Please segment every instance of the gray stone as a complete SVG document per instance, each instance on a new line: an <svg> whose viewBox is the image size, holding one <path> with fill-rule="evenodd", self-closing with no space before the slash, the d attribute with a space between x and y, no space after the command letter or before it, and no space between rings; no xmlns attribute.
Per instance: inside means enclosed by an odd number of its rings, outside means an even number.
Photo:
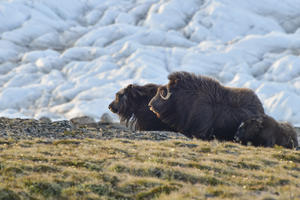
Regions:
<svg viewBox="0 0 300 200"><path fill-rule="evenodd" d="M101 116L100 121L102 123L113 123L113 118L107 113L105 113Z"/></svg>
<svg viewBox="0 0 300 200"><path fill-rule="evenodd" d="M70 121L75 125L86 125L96 123L94 119L88 116L82 116L80 117L76 117L71 119Z"/></svg>

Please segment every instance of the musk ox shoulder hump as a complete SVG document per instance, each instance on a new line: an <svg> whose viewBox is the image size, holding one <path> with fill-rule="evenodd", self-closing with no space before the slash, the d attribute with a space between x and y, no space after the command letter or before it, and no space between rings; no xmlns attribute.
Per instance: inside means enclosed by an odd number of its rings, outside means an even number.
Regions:
<svg viewBox="0 0 300 200"><path fill-rule="evenodd" d="M202 89L207 90L211 90L212 88L216 88L221 87L221 84L217 80L210 77L199 75L195 75L194 73L190 73L181 71L182 72L176 72L172 73L168 76L169 82L169 84L167 85L171 86L173 85L178 87L182 89L193 90L197 89L200 90Z"/></svg>

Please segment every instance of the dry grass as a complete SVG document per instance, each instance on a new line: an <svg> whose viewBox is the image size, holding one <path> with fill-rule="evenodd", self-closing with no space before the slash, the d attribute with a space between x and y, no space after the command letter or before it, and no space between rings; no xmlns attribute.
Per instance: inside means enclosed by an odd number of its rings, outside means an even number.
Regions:
<svg viewBox="0 0 300 200"><path fill-rule="evenodd" d="M19 141L7 140L0 140L0 199L154 199L271 199L300 199L300 151L278 148L258 148L231 143L209 142L195 140L191 141L173 140L158 142L153 141L111 140L97 140L85 139L83 140L58 140L54 142L48 142L41 140L23 140Z"/></svg>

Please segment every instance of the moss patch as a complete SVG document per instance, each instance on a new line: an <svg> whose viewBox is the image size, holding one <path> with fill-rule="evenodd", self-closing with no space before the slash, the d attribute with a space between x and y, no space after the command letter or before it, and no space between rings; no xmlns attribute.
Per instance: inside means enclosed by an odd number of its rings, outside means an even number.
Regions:
<svg viewBox="0 0 300 200"><path fill-rule="evenodd" d="M0 163L0 199L147 199L205 199L209 198L220 199L263 199L267 198L284 199L296 199L300 197L299 155L298 151L280 148L258 148L231 143L213 141L211 142L197 140L187 141L182 140L156 141L142 141L117 139L113 140L95 140L91 139L73 140L59 140L52 142L40 140L1 140Z"/></svg>

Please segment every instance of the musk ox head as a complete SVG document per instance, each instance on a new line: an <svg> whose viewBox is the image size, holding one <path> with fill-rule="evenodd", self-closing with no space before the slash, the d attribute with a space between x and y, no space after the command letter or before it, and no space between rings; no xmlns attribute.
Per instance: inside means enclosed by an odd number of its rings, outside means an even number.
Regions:
<svg viewBox="0 0 300 200"><path fill-rule="evenodd" d="M150 109L159 117L161 117L165 119L171 117L170 115L176 113L176 110L182 108L183 106L184 105L177 107L177 101L189 101L184 94L184 90L180 91L180 87L184 89L188 85L184 83L186 82L185 77L191 78L189 74L185 72L177 72L172 74L168 75L169 83L166 85L160 86L157 90L156 95L150 100L149 105Z"/></svg>
<svg viewBox="0 0 300 200"><path fill-rule="evenodd" d="M253 118L252 118L245 121L241 123L237 130L236 135L235 133L234 139L236 142L240 142L245 145L248 143L253 143L258 138L260 133L263 128L263 122L264 120L262 116L258 116Z"/></svg>
<svg viewBox="0 0 300 200"><path fill-rule="evenodd" d="M209 95L205 92L206 82L210 82L212 88L219 83L207 77L200 77L190 73L184 72L176 72L168 75L169 83L159 87L156 94L149 103L150 110L154 112L158 118L170 126L189 137L195 137L205 139L212 139L208 137L212 132L211 126L212 120L212 108L209 104L210 99Z"/></svg>
<svg viewBox="0 0 300 200"><path fill-rule="evenodd" d="M131 98L134 99L140 92L134 85L131 84L117 92L115 96L115 100L111 102L108 108L114 113L118 114L119 115L121 119L130 119L132 116L134 109L134 107L130 105L134 103L133 102L128 100Z"/></svg>
<svg viewBox="0 0 300 200"><path fill-rule="evenodd" d="M173 108L170 106L172 105L171 101L172 101L170 98L172 94L169 90L168 86L162 86L160 87L159 87L156 94L149 103L149 107L151 111L155 113L158 116L156 117L160 117L160 115L164 115L172 110L169 109Z"/></svg>
<svg viewBox="0 0 300 200"><path fill-rule="evenodd" d="M118 114L121 122L125 122L127 126L139 130L171 130L167 125L163 123L156 117L154 113L149 110L148 104L151 99L156 93L157 89L159 85L152 84L148 84L143 86L135 85L136 84L131 84L116 93L115 100L109 105L109 109L114 113Z"/></svg>

